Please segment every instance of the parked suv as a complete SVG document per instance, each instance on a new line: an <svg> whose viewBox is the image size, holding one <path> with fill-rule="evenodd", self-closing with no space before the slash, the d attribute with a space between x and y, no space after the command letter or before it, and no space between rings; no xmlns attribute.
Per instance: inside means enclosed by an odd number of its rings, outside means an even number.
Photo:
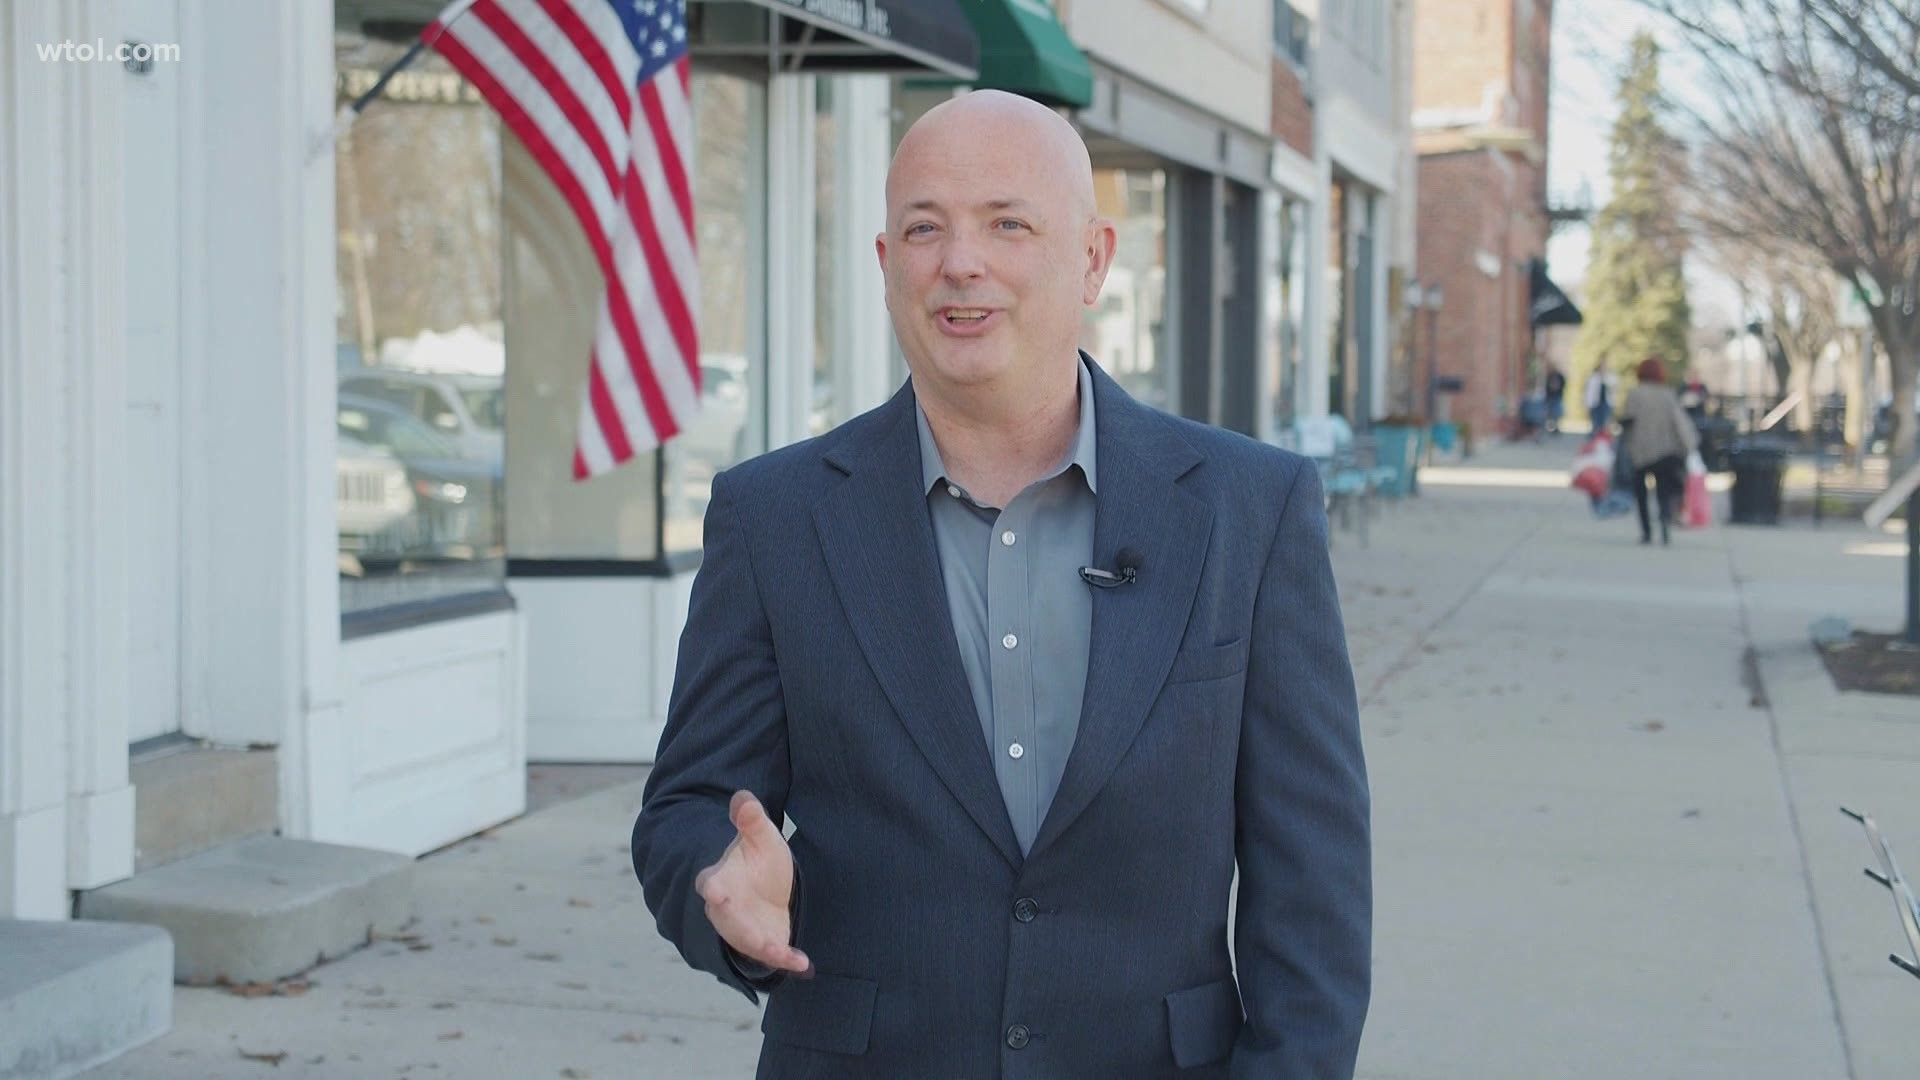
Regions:
<svg viewBox="0 0 1920 1080"><path fill-rule="evenodd" d="M462 457L477 460L498 460L503 452L504 381L497 376L416 371L404 369L363 367L340 370L338 381L339 394L383 402L411 415L457 445Z"/></svg>

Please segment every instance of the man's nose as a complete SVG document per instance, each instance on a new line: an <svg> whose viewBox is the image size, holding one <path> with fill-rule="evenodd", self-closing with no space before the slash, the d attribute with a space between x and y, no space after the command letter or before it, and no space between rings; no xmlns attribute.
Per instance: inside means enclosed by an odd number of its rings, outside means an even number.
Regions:
<svg viewBox="0 0 1920 1080"><path fill-rule="evenodd" d="M985 262L979 245L970 238L956 234L948 238L943 245L941 270L944 278L950 282L961 283L975 280L984 276Z"/></svg>

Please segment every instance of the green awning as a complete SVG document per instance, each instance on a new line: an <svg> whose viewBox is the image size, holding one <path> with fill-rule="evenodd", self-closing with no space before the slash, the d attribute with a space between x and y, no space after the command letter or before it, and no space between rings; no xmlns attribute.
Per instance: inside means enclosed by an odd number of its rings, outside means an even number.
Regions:
<svg viewBox="0 0 1920 1080"><path fill-rule="evenodd" d="M979 75L973 85L980 88L1007 90L1053 105L1083 108L1091 104L1093 79L1088 59L1075 47L1046 0L961 0L960 6L973 26L979 42Z"/></svg>

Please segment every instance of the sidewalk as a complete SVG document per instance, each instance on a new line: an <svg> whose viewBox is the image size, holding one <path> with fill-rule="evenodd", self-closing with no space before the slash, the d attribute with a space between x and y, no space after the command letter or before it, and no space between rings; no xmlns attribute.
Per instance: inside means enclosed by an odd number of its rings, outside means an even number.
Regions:
<svg viewBox="0 0 1920 1080"><path fill-rule="evenodd" d="M1580 1077L1894 1078L1920 1074L1920 984L1884 959L1902 944L1886 892L1859 874L1872 856L1861 829L1836 811L1843 802L1876 815L1910 866L1920 859L1920 700L1845 698L1831 691L1805 637L1808 622L1826 613L1889 629L1899 617L1899 559L1869 552L1891 540L1854 526L1676 533L1671 550L1638 548L1632 522L1594 522L1563 481L1574 438L1555 445L1487 448L1466 469L1433 473L1422 497L1384 508L1363 550L1351 532L1338 534L1335 554L1363 711L1375 803L1377 891L1375 996L1360 1071L1373 1080ZM420 922L409 934L313 971L304 996L248 999L209 989L178 989L173 1034L89 1075L102 1077L425 1076L728 1078L751 1076L759 1042L757 1011L709 977L688 971L655 932L628 864L627 835L641 792L632 782L544 808L420 863ZM1744 671L1750 645L1766 690L1758 707ZM242 1054L286 1054L276 1069Z"/></svg>

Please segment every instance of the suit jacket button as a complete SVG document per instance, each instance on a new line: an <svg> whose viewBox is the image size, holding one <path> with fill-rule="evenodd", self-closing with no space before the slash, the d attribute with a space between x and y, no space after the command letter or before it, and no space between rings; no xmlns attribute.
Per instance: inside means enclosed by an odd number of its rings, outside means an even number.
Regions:
<svg viewBox="0 0 1920 1080"><path fill-rule="evenodd" d="M1006 1042L1009 1047L1016 1050L1026 1047L1030 1040L1030 1030L1024 1025L1016 1024L1009 1028L1006 1035Z"/></svg>
<svg viewBox="0 0 1920 1080"><path fill-rule="evenodd" d="M1013 910L1014 917L1021 923L1031 923L1037 915L1039 910L1038 904L1032 899L1023 897L1016 901Z"/></svg>

